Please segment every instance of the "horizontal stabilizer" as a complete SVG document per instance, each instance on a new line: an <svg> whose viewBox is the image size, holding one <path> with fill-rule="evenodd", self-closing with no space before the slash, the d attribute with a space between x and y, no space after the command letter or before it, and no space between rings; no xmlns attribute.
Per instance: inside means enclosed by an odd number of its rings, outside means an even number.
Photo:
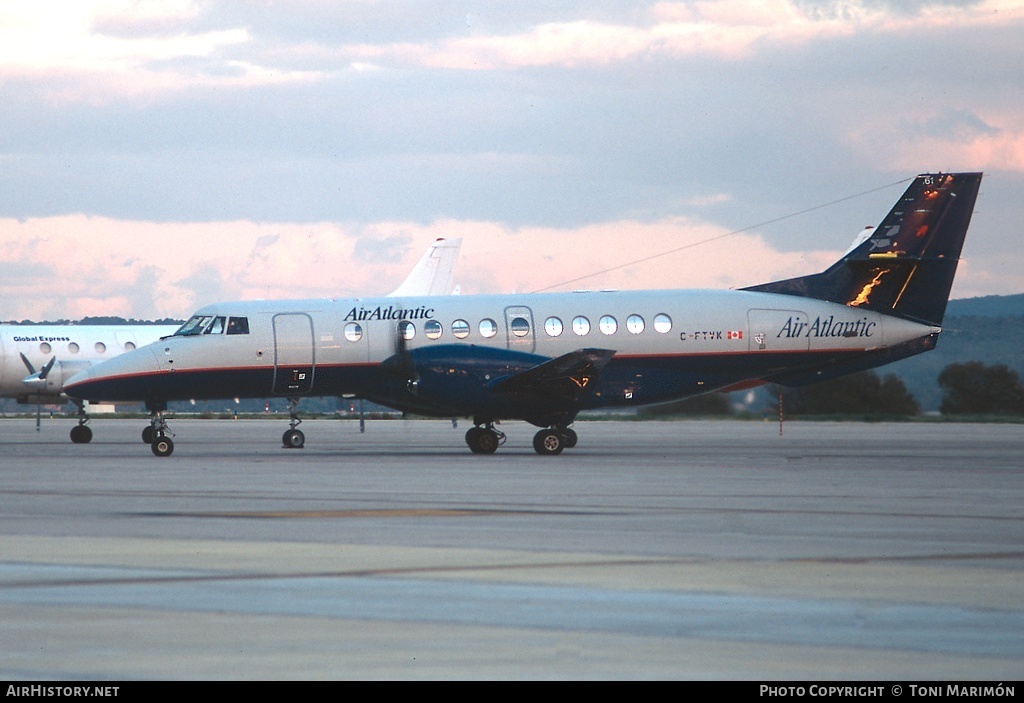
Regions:
<svg viewBox="0 0 1024 703"><path fill-rule="evenodd" d="M593 382L615 354L615 350L591 349L581 349L550 360L525 371L497 379L489 385L488 390L497 393L527 393L564 398L568 400L576 400L589 385Z"/></svg>

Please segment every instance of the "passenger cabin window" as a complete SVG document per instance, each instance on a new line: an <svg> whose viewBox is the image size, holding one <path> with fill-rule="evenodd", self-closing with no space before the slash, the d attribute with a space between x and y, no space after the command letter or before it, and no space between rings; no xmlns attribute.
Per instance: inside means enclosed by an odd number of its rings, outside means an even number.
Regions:
<svg viewBox="0 0 1024 703"><path fill-rule="evenodd" d="M657 332L662 333L666 333L670 331L672 327L672 322L670 317L666 314L662 314L655 315L654 322L654 327Z"/></svg>
<svg viewBox="0 0 1024 703"><path fill-rule="evenodd" d="M560 336L563 330L563 322L557 317L550 317L545 321L544 328L548 336L552 337L556 337Z"/></svg>
<svg viewBox="0 0 1024 703"><path fill-rule="evenodd" d="M645 327L645 323L643 317L636 314L628 316L626 323L627 330L632 334L638 334L642 333Z"/></svg>
<svg viewBox="0 0 1024 703"><path fill-rule="evenodd" d="M510 323L510 327L512 334L516 337L524 337L530 333L530 324L524 317L514 317Z"/></svg>
<svg viewBox="0 0 1024 703"><path fill-rule="evenodd" d="M416 330L415 325L411 322L403 319L398 326L398 330L401 337L406 340L412 340L416 334Z"/></svg>
<svg viewBox="0 0 1024 703"><path fill-rule="evenodd" d="M587 317L581 316L576 316L572 322L572 328L575 335L584 336L588 334L590 330L590 323Z"/></svg>
<svg viewBox="0 0 1024 703"><path fill-rule="evenodd" d="M238 335L249 334L249 328L248 319L245 317L232 317L228 318L227 335Z"/></svg>
<svg viewBox="0 0 1024 703"><path fill-rule="evenodd" d="M488 318L482 320L479 325L480 334L487 339L495 336L497 332L497 326L494 320Z"/></svg>
<svg viewBox="0 0 1024 703"><path fill-rule="evenodd" d="M106 349L106 345L102 342L96 342L94 346L95 351L99 354L105 353Z"/></svg>
<svg viewBox="0 0 1024 703"><path fill-rule="evenodd" d="M599 328L602 333L606 335L613 335L617 330L617 321L613 316L605 315L600 318L599 324Z"/></svg>
<svg viewBox="0 0 1024 703"><path fill-rule="evenodd" d="M424 326L424 332L427 337L432 340L438 339L441 335L443 330L441 324L435 320L428 320Z"/></svg>
<svg viewBox="0 0 1024 703"><path fill-rule="evenodd" d="M355 322L348 322L344 329L344 335L347 341L352 342L356 342L360 340L363 333L361 325Z"/></svg>
<svg viewBox="0 0 1024 703"><path fill-rule="evenodd" d="M457 338L462 339L467 337L470 332L470 326L468 322L459 318L452 323L452 334Z"/></svg>

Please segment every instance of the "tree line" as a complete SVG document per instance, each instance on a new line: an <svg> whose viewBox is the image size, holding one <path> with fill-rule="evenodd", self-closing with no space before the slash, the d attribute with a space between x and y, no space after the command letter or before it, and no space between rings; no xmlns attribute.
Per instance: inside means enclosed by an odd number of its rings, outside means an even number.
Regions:
<svg viewBox="0 0 1024 703"><path fill-rule="evenodd" d="M778 413L780 401L785 417L813 416L909 417L921 414L920 405L901 379L895 374L880 375L874 371L865 371L799 387L770 386L769 392L776 399L772 411ZM948 416L1024 416L1024 385L1018 372L1004 364L987 365L977 361L948 364L937 377L942 393L940 412ZM726 395L710 394L644 410L643 415L652 416L673 414L692 415L729 415L734 411Z"/></svg>

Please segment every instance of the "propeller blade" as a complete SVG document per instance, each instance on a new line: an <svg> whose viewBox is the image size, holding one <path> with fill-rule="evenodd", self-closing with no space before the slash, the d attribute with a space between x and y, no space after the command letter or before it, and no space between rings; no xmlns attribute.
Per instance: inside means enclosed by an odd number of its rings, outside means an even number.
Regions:
<svg viewBox="0 0 1024 703"><path fill-rule="evenodd" d="M39 377L41 380L45 380L48 374L54 365L56 361L56 356L53 356L49 362L41 369Z"/></svg>
<svg viewBox="0 0 1024 703"><path fill-rule="evenodd" d="M24 353L21 353L20 355L23 362L31 374L35 374L36 370Z"/></svg>

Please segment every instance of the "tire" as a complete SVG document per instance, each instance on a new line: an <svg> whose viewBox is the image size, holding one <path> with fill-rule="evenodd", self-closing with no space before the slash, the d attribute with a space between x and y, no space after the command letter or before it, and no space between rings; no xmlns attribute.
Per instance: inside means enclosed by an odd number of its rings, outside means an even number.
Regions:
<svg viewBox="0 0 1024 703"><path fill-rule="evenodd" d="M284 448L299 449L304 447L304 435L301 431L294 429L288 429L283 435L282 439Z"/></svg>
<svg viewBox="0 0 1024 703"><path fill-rule="evenodd" d="M565 427L561 432L564 442L564 448L569 449L574 448L577 444L578 438L577 433L573 430Z"/></svg>
<svg viewBox="0 0 1024 703"><path fill-rule="evenodd" d="M553 430L541 430L535 436L533 442L534 449L539 455L546 456L552 456L560 454L565 447L565 442L564 437L560 432Z"/></svg>
<svg viewBox="0 0 1024 703"><path fill-rule="evenodd" d="M489 430L478 427L474 427L466 432L466 441L472 452L476 454L494 454L499 444L499 439L497 434Z"/></svg>
<svg viewBox="0 0 1024 703"><path fill-rule="evenodd" d="M90 428L84 425L77 425L70 430L70 437L71 441L76 444L86 444L92 441L92 432Z"/></svg>
<svg viewBox="0 0 1024 703"><path fill-rule="evenodd" d="M160 434L154 440L151 445L151 449L154 455L160 457L170 456L173 452L174 446L172 440L164 435Z"/></svg>
<svg viewBox="0 0 1024 703"><path fill-rule="evenodd" d="M142 431L141 435L143 443L149 444L151 445L153 441L154 433L152 426L146 426Z"/></svg>

